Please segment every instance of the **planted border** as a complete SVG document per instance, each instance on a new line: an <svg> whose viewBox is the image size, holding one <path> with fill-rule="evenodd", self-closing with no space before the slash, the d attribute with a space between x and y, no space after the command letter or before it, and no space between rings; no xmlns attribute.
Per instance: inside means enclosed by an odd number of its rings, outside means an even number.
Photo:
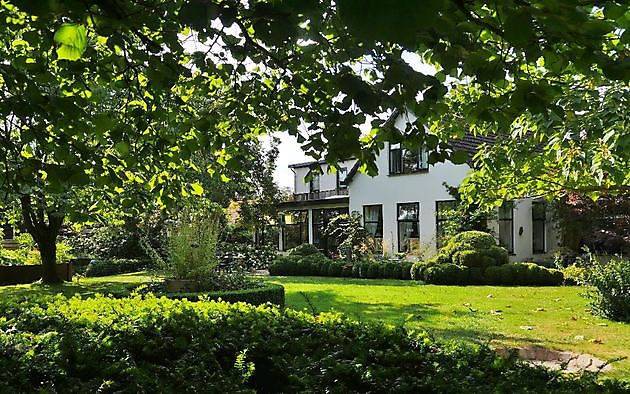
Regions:
<svg viewBox="0 0 630 394"><path fill-rule="evenodd" d="M243 302L255 305L261 305L268 302L283 307L285 306L285 290L282 285L267 283L262 287L240 290L227 291L209 292L179 293L171 293L155 294L158 296L164 296L168 298L177 300L186 299L190 301L197 301L202 297L209 300L220 300L232 303L239 302Z"/></svg>

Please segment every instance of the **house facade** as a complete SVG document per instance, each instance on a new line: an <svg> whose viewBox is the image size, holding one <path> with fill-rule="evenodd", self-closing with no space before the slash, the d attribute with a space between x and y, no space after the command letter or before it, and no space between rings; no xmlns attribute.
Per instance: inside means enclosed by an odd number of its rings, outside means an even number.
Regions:
<svg viewBox="0 0 630 394"><path fill-rule="evenodd" d="M436 254L445 220L439 213L456 203L444 185L458 187L471 169L469 164L456 165L449 162L429 165L427 153L421 149L413 151L396 144L387 144L377 157L378 175L373 177L358 172L354 160L341 163L342 170L338 173L328 173L326 163L320 163L323 173L309 182L303 181L313 163L303 163L290 166L295 174L293 200L282 204L281 226L279 248L284 251L303 243L310 243L325 251L335 250L336 240L328 239L322 231L330 219L336 215L355 211L361 214L364 227L380 242L384 256L405 253L412 259L426 259ZM497 211L495 217L487 223L500 243L508 249L511 261L538 261L549 260L551 252L557 247L558 241L557 231L545 202L527 198L506 202ZM468 136L456 143L456 148L473 155L480 144L490 141L482 137Z"/></svg>

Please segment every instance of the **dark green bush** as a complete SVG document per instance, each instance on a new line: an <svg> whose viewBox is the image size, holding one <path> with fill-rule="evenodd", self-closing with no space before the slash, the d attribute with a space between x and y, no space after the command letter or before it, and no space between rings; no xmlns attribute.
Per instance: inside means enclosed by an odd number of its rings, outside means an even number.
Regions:
<svg viewBox="0 0 630 394"><path fill-rule="evenodd" d="M279 306L284 307L285 303L285 292L284 287L280 285L267 283L262 287L240 290L212 292L188 293L172 293L164 294L167 298L174 299L186 299L190 301L209 300L220 300L233 303L239 302L243 302L255 305L261 305L268 302Z"/></svg>
<svg viewBox="0 0 630 394"><path fill-rule="evenodd" d="M323 255L323 253L315 246L311 244L302 244L288 251L288 254L294 256L302 256L319 255Z"/></svg>
<svg viewBox="0 0 630 394"><path fill-rule="evenodd" d="M375 278L379 278L381 277L380 273L381 263L374 261L370 262L368 266L366 278L375 279Z"/></svg>
<svg viewBox="0 0 630 394"><path fill-rule="evenodd" d="M492 246L486 249L485 249L483 253L494 261L494 265L503 265L509 263L509 255L507 249L499 246Z"/></svg>
<svg viewBox="0 0 630 394"><path fill-rule="evenodd" d="M426 269L423 276L425 281L428 283L442 285L459 285L465 282L464 276L465 268L454 264L441 264L439 265L435 265Z"/></svg>
<svg viewBox="0 0 630 394"><path fill-rule="evenodd" d="M0 320L0 392L59 392L70 393L115 392L307 392L476 392L557 392L566 393L589 392L621 392L630 389L627 383L608 380L600 383L590 375L579 377L529 366L512 359L503 359L486 347L439 343L425 334L410 334L400 327L359 323L338 314L312 315L287 309L241 304L177 301L149 296L123 299L97 297L84 300L59 297L26 301L0 300L0 316L11 316Z"/></svg>
<svg viewBox="0 0 630 394"><path fill-rule="evenodd" d="M413 263L405 261L401 262L400 261L401 273L401 279L408 280L412 279L411 278L411 268L413 264Z"/></svg>
<svg viewBox="0 0 630 394"><path fill-rule="evenodd" d="M620 257L615 257L607 263L602 263L595 261L588 267L582 277L586 284L592 286L592 289L587 293L587 297L590 299L593 310L606 317L613 320L625 322L630 322L630 260L624 259Z"/></svg>
<svg viewBox="0 0 630 394"><path fill-rule="evenodd" d="M453 263L465 267L475 267L483 269L487 267L505 264L508 262L508 253L506 249L497 245L496 241L492 235L481 231L465 231L451 238L447 244L439 250L435 259L440 264Z"/></svg>
<svg viewBox="0 0 630 394"><path fill-rule="evenodd" d="M564 279L561 271L554 269L549 269L533 263L517 263L498 266L488 267L484 274L487 284L494 285L514 285L537 286L557 286L562 284Z"/></svg>
<svg viewBox="0 0 630 394"><path fill-rule="evenodd" d="M154 268L150 259L105 259L101 260L91 260L84 272L84 275L88 277L93 277L113 275L136 272Z"/></svg>
<svg viewBox="0 0 630 394"><path fill-rule="evenodd" d="M465 231L458 234L452 237L446 245L458 245L458 250L467 249L479 250L482 249L487 249L491 247L496 246L496 241L493 235L485 232L473 230L471 231Z"/></svg>
<svg viewBox="0 0 630 394"><path fill-rule="evenodd" d="M340 277L345 276L343 272L344 266L344 264L340 262L336 261L331 261L328 267L328 269L327 276L332 277Z"/></svg>

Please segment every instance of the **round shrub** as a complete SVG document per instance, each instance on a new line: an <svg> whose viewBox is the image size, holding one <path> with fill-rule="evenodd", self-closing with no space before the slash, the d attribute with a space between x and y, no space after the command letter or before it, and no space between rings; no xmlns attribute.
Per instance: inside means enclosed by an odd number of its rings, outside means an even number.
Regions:
<svg viewBox="0 0 630 394"><path fill-rule="evenodd" d="M329 276L329 272L331 264L331 262L327 261L321 261L319 264L319 275L322 276Z"/></svg>
<svg viewBox="0 0 630 394"><path fill-rule="evenodd" d="M473 249L477 250L482 249L487 249L493 246L496 246L496 241L493 235L485 232L472 230L474 231L465 231L458 234L452 237L446 245L452 245L457 246L456 250L469 249Z"/></svg>
<svg viewBox="0 0 630 394"><path fill-rule="evenodd" d="M419 261L413 264L410 269L410 273L411 279L416 280L424 280L424 274L427 269L434 266L438 265L437 259L431 259L426 261Z"/></svg>
<svg viewBox="0 0 630 394"><path fill-rule="evenodd" d="M269 269L270 275L297 275L297 266L299 258L295 256L277 256L270 264Z"/></svg>
<svg viewBox="0 0 630 394"><path fill-rule="evenodd" d="M327 276L334 277L340 277L345 276L343 272L344 266L342 263L335 261L331 261L328 267L328 271Z"/></svg>
<svg viewBox="0 0 630 394"><path fill-rule="evenodd" d="M506 248L498 246L492 246L482 251L484 254L492 259L493 263L492 265L501 265L509 263L509 254Z"/></svg>
<svg viewBox="0 0 630 394"><path fill-rule="evenodd" d="M623 322L630 322L630 260L619 257L615 257L605 264L596 261L592 261L592 265L584 272L582 277L588 285L594 287L586 294L594 311L610 319Z"/></svg>
<svg viewBox="0 0 630 394"><path fill-rule="evenodd" d="M401 262L400 261L401 271L401 279L408 280L412 279L411 278L411 268L413 264L413 263L405 261Z"/></svg>
<svg viewBox="0 0 630 394"><path fill-rule="evenodd" d="M396 264L392 262L388 261L383 263L382 264L383 268L382 275L383 278L397 278L394 273L395 267L396 269Z"/></svg>
<svg viewBox="0 0 630 394"><path fill-rule="evenodd" d="M454 253L452 259L454 264L460 265L466 267L475 267L480 268L485 266L492 265L492 259L490 259L490 263L489 265L488 257L480 251L474 250L462 250Z"/></svg>
<svg viewBox="0 0 630 394"><path fill-rule="evenodd" d="M464 283L465 271L463 267L453 264L442 264L440 265L436 265L426 269L423 276L426 283L441 285L458 285Z"/></svg>
<svg viewBox="0 0 630 394"><path fill-rule="evenodd" d="M381 277L381 273L380 266L381 266L378 262L374 261L369 263L367 271L367 275L366 278L368 278L372 279Z"/></svg>

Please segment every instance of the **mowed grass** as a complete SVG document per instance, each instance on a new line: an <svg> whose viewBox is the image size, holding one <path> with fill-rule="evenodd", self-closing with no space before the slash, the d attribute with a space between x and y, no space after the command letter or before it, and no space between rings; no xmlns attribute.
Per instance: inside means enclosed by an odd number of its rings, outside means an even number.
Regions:
<svg viewBox="0 0 630 394"><path fill-rule="evenodd" d="M146 272L133 273L101 277L75 277L72 282L66 282L56 285L43 285L37 282L31 284L0 286L0 297L4 297L11 296L16 297L32 295L47 295L62 294L68 297L75 295L88 296L96 294L129 294L130 290L143 283L147 283L156 279L156 277Z"/></svg>
<svg viewBox="0 0 630 394"><path fill-rule="evenodd" d="M586 289L579 287L503 287L481 286L447 286L425 285L411 281L308 277L269 277L271 281L285 285L287 307L316 313L328 311L342 312L360 320L376 320L413 329L425 330L439 338L458 339L488 344L493 348L535 346L591 354L604 360L630 357L630 324L616 323L593 315L588 307L588 302L580 294ZM630 359L624 359L613 364L613 370L606 375L630 378Z"/></svg>

